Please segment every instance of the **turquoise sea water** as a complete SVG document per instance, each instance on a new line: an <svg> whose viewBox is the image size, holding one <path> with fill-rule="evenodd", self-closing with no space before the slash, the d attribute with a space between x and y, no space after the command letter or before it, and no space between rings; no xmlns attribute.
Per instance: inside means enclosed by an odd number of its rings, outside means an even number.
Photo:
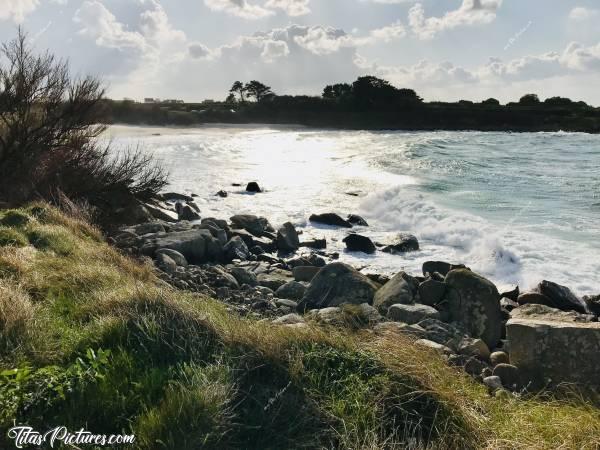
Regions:
<svg viewBox="0 0 600 450"><path fill-rule="evenodd" d="M568 285L579 294L600 293L600 136L566 133L398 132L357 132L290 128L224 126L189 129L125 127L113 127L109 132L119 147L138 145L145 151L151 152L170 170L173 189L196 193L204 216L227 218L235 213L247 212L267 216L275 225L290 220L303 229L306 236L326 236L332 249L341 251L342 259L372 271L395 272L404 268L417 274L423 261L437 259L466 264L506 287L515 284L528 288L544 278ZM405 256L349 254L343 251L343 231L313 227L306 221L311 212L361 213L372 226L358 231L382 242L391 239L396 232L411 232L421 240L422 250ZM242 183L257 180L267 192L249 196L231 183ZM227 200L213 196L220 188L231 192Z"/></svg>

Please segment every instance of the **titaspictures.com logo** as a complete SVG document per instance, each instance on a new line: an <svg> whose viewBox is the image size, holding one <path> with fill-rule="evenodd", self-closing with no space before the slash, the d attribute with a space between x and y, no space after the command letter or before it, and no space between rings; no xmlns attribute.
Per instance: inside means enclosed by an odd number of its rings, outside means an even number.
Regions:
<svg viewBox="0 0 600 450"><path fill-rule="evenodd" d="M40 446L46 444L51 448L58 448L60 444L71 446L84 446L88 445L101 446L128 445L135 442L135 435L123 435L117 434L113 435L95 434L83 429L72 432L63 426L56 427L43 433L39 432L28 426L15 426L8 431L8 437L13 440L16 448L24 448L31 445Z"/></svg>

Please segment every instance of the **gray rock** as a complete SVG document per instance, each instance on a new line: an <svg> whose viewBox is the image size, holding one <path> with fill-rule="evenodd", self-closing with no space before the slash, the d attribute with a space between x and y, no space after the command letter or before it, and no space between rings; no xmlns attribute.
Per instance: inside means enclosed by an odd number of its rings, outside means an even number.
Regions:
<svg viewBox="0 0 600 450"><path fill-rule="evenodd" d="M426 330L427 339L440 343L453 349L457 349L459 342L465 337L465 331L456 326L434 319L426 319L417 324Z"/></svg>
<svg viewBox="0 0 600 450"><path fill-rule="evenodd" d="M458 344L457 349L460 354L477 357L482 360L488 360L490 357L490 351L488 347L483 340L479 339L469 338L463 338Z"/></svg>
<svg viewBox="0 0 600 450"><path fill-rule="evenodd" d="M177 265L175 261L167 255L162 253L156 255L156 263L159 268L165 272L171 274L175 273L177 269Z"/></svg>
<svg viewBox="0 0 600 450"><path fill-rule="evenodd" d="M488 369L488 365L477 357L471 357L464 363L464 371L470 375L477 377L481 376L484 370Z"/></svg>
<svg viewBox="0 0 600 450"><path fill-rule="evenodd" d="M175 250L183 255L189 263L196 264L201 264L207 261L207 243L213 239L209 231L205 230L190 230L171 233L153 239L146 242L141 250L145 254L153 254L157 249L165 248Z"/></svg>
<svg viewBox="0 0 600 450"><path fill-rule="evenodd" d="M323 214L314 214L310 216L309 221L322 224L340 227L348 228L352 228L352 224L338 215L334 213L325 213Z"/></svg>
<svg viewBox="0 0 600 450"><path fill-rule="evenodd" d="M483 382L486 387L492 392L503 389L503 386L500 377L496 376L489 376L484 378L483 377Z"/></svg>
<svg viewBox="0 0 600 450"><path fill-rule="evenodd" d="M235 215L230 218L233 228L244 229L254 235L258 237L262 236L266 231L273 230L267 219L262 217L258 217L254 215Z"/></svg>
<svg viewBox="0 0 600 450"><path fill-rule="evenodd" d="M150 213L153 218L167 222L178 222L179 218L177 213L161 207L148 204L144 204L144 206L149 213Z"/></svg>
<svg viewBox="0 0 600 450"><path fill-rule="evenodd" d="M445 277L450 271L456 269L465 268L465 265L454 265L446 262L438 261L426 261L422 267L422 271L424 276L433 275L434 273L438 273Z"/></svg>
<svg viewBox="0 0 600 450"><path fill-rule="evenodd" d="M347 216L347 221L351 224L357 226L363 226L367 227L369 226L366 220L360 216L355 214L351 214Z"/></svg>
<svg viewBox="0 0 600 450"><path fill-rule="evenodd" d="M188 263L184 255L183 255L179 252L175 250L166 248L161 248L163 249L158 249L156 252L157 258L159 254L163 254L169 256L177 265L178 266L187 267Z"/></svg>
<svg viewBox="0 0 600 450"><path fill-rule="evenodd" d="M446 289L446 285L442 282L431 279L428 279L420 284L418 288L420 303L431 306L437 305L443 299Z"/></svg>
<svg viewBox="0 0 600 450"><path fill-rule="evenodd" d="M255 193L260 193L263 191L262 190L257 182L249 182L246 187L246 191L248 192Z"/></svg>
<svg viewBox="0 0 600 450"><path fill-rule="evenodd" d="M296 281L289 281L276 290L275 295L280 298L294 300L298 301L302 299L307 289L307 287L301 283Z"/></svg>
<svg viewBox="0 0 600 450"><path fill-rule="evenodd" d="M500 351L494 351L490 356L490 361L492 366L495 366L499 364L510 364L510 360L509 356L506 352Z"/></svg>
<svg viewBox="0 0 600 450"><path fill-rule="evenodd" d="M417 239L414 235L407 234L399 234L393 243L385 246L382 251L387 253L396 254L419 250L419 243Z"/></svg>
<svg viewBox="0 0 600 450"><path fill-rule="evenodd" d="M155 222L151 222L149 223L145 223L137 225L133 227L133 231L138 235L142 236L147 234L160 233L165 233L165 227L161 223Z"/></svg>
<svg viewBox="0 0 600 450"><path fill-rule="evenodd" d="M217 228L225 230L229 229L228 228L227 221L210 217L201 220L201 224L210 223L214 224Z"/></svg>
<svg viewBox="0 0 600 450"><path fill-rule="evenodd" d="M294 226L290 222L286 222L277 232L277 246L280 251L287 252L294 252L299 248L300 244L298 234Z"/></svg>
<svg viewBox="0 0 600 450"><path fill-rule="evenodd" d="M354 251L363 252L369 254L375 253L376 248L371 239L365 236L360 235L356 234L350 234L342 240L346 245L347 251Z"/></svg>
<svg viewBox="0 0 600 450"><path fill-rule="evenodd" d="M235 267L230 270L233 277L234 277L240 286L245 284L254 287L258 285L258 282L256 274L244 268L240 267Z"/></svg>
<svg viewBox="0 0 600 450"><path fill-rule="evenodd" d="M296 281L305 282L311 282L312 280L321 269L320 267L308 266L297 266L292 269L293 276Z"/></svg>
<svg viewBox="0 0 600 450"><path fill-rule="evenodd" d="M584 314L589 312L584 301L580 299L571 292L569 288L549 281L544 280L538 285L537 290L550 299L552 303L546 306L548 306L565 311L575 311Z"/></svg>
<svg viewBox="0 0 600 450"><path fill-rule="evenodd" d="M187 205L182 205L178 212L178 219L180 220L193 221L199 220L202 218L200 216L191 206Z"/></svg>
<svg viewBox="0 0 600 450"><path fill-rule="evenodd" d="M327 245L326 239L312 239L314 240L305 241L300 243L300 247L304 247L316 249L326 249Z"/></svg>
<svg viewBox="0 0 600 450"><path fill-rule="evenodd" d="M339 305L345 303L357 304L366 303L372 304L376 289L375 284L362 274L347 264L337 262L328 265L321 269L312 280L306 293L299 305L299 308L307 309L322 308Z"/></svg>
<svg viewBox="0 0 600 450"><path fill-rule="evenodd" d="M420 339L415 341L415 345L425 347L434 350L440 354L448 356L453 354L451 349L443 345L436 342L425 339Z"/></svg>
<svg viewBox="0 0 600 450"><path fill-rule="evenodd" d="M292 310L296 310L297 306L297 302L288 299L278 298L279 299L275 299L275 304L280 307L286 307L292 309Z"/></svg>
<svg viewBox="0 0 600 450"><path fill-rule="evenodd" d="M235 236L230 239L228 243L223 246L223 251L227 260L232 261L230 260L239 259L243 261L247 260L250 255L249 249L244 242L239 236Z"/></svg>
<svg viewBox="0 0 600 450"><path fill-rule="evenodd" d="M376 292L374 299L373 304L382 314L386 315L389 307L394 304L410 304L414 303L414 299L418 289L418 281L414 278L404 272L399 272L382 287Z"/></svg>
<svg viewBox="0 0 600 450"><path fill-rule="evenodd" d="M289 272L277 269L269 273L262 273L257 276L259 285L267 287L274 291L276 291L282 286L292 280L292 276Z"/></svg>
<svg viewBox="0 0 600 450"><path fill-rule="evenodd" d="M510 389L515 390L520 386L520 377L519 370L516 366L509 364L502 363L495 366L493 370L493 376L496 376L500 378L503 386Z"/></svg>
<svg viewBox="0 0 600 450"><path fill-rule="evenodd" d="M531 383L532 389L543 388L548 384L554 386L560 383L569 383L600 390L600 367L598 357L600 346L600 323L587 321L591 316L582 315L575 312L566 312L538 305L527 305L513 310L512 317L506 325L511 363L519 368L523 384Z"/></svg>
<svg viewBox="0 0 600 450"><path fill-rule="evenodd" d="M426 330L420 326L416 324L410 325L404 323L396 322L383 322L378 324L374 327L374 331L379 334L388 333L400 333L409 335L415 337L420 338L424 338L426 335Z"/></svg>
<svg viewBox="0 0 600 450"><path fill-rule="evenodd" d="M389 307L387 315L389 319L405 323L410 325L415 324L429 318L434 319L439 319L439 312L432 307L420 304L411 305L399 304L394 304Z"/></svg>
<svg viewBox="0 0 600 450"><path fill-rule="evenodd" d="M165 193L160 193L159 195L162 200L167 201L193 201L193 197L188 195L175 192L167 192Z"/></svg>
<svg viewBox="0 0 600 450"><path fill-rule="evenodd" d="M279 325L290 325L294 324L305 323L305 321L303 317L295 313L293 313L278 318L274 320L273 321L272 323Z"/></svg>
<svg viewBox="0 0 600 450"><path fill-rule="evenodd" d="M499 294L496 287L488 280L466 269L457 269L449 272L446 277L445 281L448 287L446 295L450 320L456 322L462 326L471 337L480 338L487 344L489 348L494 348L501 338L503 325Z"/></svg>

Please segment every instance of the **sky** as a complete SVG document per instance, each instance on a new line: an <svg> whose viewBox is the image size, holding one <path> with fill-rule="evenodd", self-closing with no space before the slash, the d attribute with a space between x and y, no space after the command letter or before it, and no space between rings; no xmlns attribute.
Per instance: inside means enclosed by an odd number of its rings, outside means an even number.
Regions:
<svg viewBox="0 0 600 450"><path fill-rule="evenodd" d="M141 99L148 97L197 101L206 99L223 100L233 81L259 80L271 86L276 93L319 95L325 85L340 82L351 82L359 76L369 74L385 78L398 87L414 88L427 101L482 100L493 96L503 102L516 100L526 93L537 93L540 97L563 96L600 106L600 0L195 0L0 0L0 41L4 42L14 37L20 24L28 34L37 50L48 50L69 61L74 75L98 75L105 81L109 97Z"/></svg>

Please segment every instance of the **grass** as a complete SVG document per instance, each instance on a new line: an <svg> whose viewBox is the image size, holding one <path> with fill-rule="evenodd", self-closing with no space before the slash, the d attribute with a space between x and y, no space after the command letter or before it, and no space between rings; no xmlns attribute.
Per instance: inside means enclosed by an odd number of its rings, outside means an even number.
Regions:
<svg viewBox="0 0 600 450"><path fill-rule="evenodd" d="M173 290L159 281L150 265L127 258L105 244L96 229L40 203L23 209L0 212L0 448L12 448L5 432L15 421L42 430L62 424L75 431L83 427L95 433L134 433L138 449L308 449L327 448L362 449L427 448L454 449L580 448L595 449L600 446L600 410L580 399L560 400L544 397L490 397L482 386L444 363L437 354L414 346L410 338L396 335L377 336L355 325L345 332L315 325L302 329L281 327L239 318L227 312L223 305L212 299ZM347 310L350 321L363 322L358 311Z"/></svg>

